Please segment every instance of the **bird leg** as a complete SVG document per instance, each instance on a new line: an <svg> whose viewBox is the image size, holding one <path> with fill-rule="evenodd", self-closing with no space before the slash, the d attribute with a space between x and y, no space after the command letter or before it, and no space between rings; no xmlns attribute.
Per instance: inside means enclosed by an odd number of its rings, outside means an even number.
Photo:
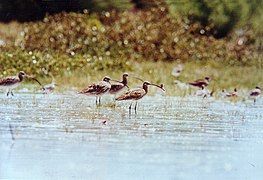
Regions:
<svg viewBox="0 0 263 180"><path fill-rule="evenodd" d="M132 102L129 107L129 114L131 114L131 112Z"/></svg>
<svg viewBox="0 0 263 180"><path fill-rule="evenodd" d="M131 110L132 104L132 102L129 107L129 110Z"/></svg>
<svg viewBox="0 0 263 180"><path fill-rule="evenodd" d="M96 95L96 105L98 104L98 100L97 102L98 97Z"/></svg>
<svg viewBox="0 0 263 180"><path fill-rule="evenodd" d="M14 96L13 92L11 90L11 95Z"/></svg>
<svg viewBox="0 0 263 180"><path fill-rule="evenodd" d="M7 96L9 96L9 92L10 93L8 89Z"/></svg>
<svg viewBox="0 0 263 180"><path fill-rule="evenodd" d="M101 97L99 95L99 105L101 105Z"/></svg>
<svg viewBox="0 0 263 180"><path fill-rule="evenodd" d="M137 101L136 101L134 109L136 113L137 107Z"/></svg>

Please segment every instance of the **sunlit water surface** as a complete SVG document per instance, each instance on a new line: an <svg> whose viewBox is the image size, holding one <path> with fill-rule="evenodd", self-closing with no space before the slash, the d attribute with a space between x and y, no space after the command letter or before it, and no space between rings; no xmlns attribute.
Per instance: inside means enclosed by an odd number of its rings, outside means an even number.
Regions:
<svg viewBox="0 0 263 180"><path fill-rule="evenodd" d="M153 97L146 97L139 103L137 114L133 112L129 115L128 102L117 103L116 108L111 101L111 97L102 98L102 107L95 107L94 98L74 95L47 95L17 94L11 98L7 98L4 94L0 94L0 179L112 179L254 179L263 179L263 98L254 105L251 101L233 103L225 101L192 97L182 98L157 96Z"/></svg>

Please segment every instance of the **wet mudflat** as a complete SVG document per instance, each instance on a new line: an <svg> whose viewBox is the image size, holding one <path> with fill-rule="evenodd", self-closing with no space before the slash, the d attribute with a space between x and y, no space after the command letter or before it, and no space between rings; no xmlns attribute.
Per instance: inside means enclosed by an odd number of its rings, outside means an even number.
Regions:
<svg viewBox="0 0 263 180"><path fill-rule="evenodd" d="M139 103L137 114L133 112L130 116L128 110L129 103L125 102L117 103L115 107L110 97L102 98L102 107L95 107L95 98L83 96L56 94L47 95L17 94L11 98L7 98L4 94L0 94L0 179L226 179L263 179L263 101L262 97L255 105L250 101L233 103L227 101L189 97L184 98L178 97L164 97L160 96L146 97Z"/></svg>

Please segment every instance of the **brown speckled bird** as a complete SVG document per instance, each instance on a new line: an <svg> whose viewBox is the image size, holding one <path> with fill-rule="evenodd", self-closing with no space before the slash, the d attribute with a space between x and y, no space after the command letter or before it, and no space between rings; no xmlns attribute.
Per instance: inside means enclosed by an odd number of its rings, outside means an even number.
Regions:
<svg viewBox="0 0 263 180"><path fill-rule="evenodd" d="M96 96L96 106L98 103L98 97L99 99L99 105L101 102L101 96L103 95L109 91L111 87L110 80L111 80L110 77L106 76L105 76L102 81L98 82L99 83L94 83L90 85L86 88L80 91L79 94L84 94L90 96Z"/></svg>
<svg viewBox="0 0 263 180"><path fill-rule="evenodd" d="M7 97L10 93L13 96L14 95L12 91L15 88L19 86L24 79L25 78L27 77L32 79L36 81L42 86L40 82L38 80L33 77L26 74L25 72L21 71L20 71L17 76L6 77L1 79L0 80L0 89L8 90L7 91Z"/></svg>
<svg viewBox="0 0 263 180"><path fill-rule="evenodd" d="M205 77L204 79L200 79L193 82L188 83L193 86L201 88L204 87L208 86L210 81L211 81L211 78L209 77Z"/></svg>
<svg viewBox="0 0 263 180"><path fill-rule="evenodd" d="M128 79L128 73L124 73L122 77L122 81L118 81L118 82L113 84L112 82L111 87L111 89L109 91L110 94L116 94L118 93L126 87L128 88L128 82L127 77Z"/></svg>
<svg viewBox="0 0 263 180"><path fill-rule="evenodd" d="M163 90L164 92L165 90L163 85L162 83L159 87L159 85L153 84L147 81L145 81L144 83L143 81L143 86L140 88L133 89L128 91L129 92L124 93L115 99L115 100L119 101L126 100L135 100L136 102L134 109L136 112L137 106L137 100L138 100L144 97L148 92L148 86L150 85L155 86ZM132 102L129 107L129 111L131 110L132 104Z"/></svg>

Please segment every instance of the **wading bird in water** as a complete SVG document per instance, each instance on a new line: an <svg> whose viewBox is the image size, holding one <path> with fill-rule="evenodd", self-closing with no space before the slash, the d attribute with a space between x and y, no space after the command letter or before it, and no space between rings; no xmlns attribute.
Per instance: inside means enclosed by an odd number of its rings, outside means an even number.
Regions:
<svg viewBox="0 0 263 180"><path fill-rule="evenodd" d="M256 103L256 99L260 96L261 92L261 88L257 86L256 85L255 89L251 90L250 94L249 95L250 97L254 99L254 103Z"/></svg>
<svg viewBox="0 0 263 180"><path fill-rule="evenodd" d="M7 97L10 93L13 96L14 95L12 91L15 88L19 86L24 79L25 78L29 78L34 80L40 84L40 86L42 86L40 82L35 78L26 74L25 72L21 71L20 71L17 76L8 77L0 79L0 89L8 90L7 91Z"/></svg>
<svg viewBox="0 0 263 180"><path fill-rule="evenodd" d="M212 97L214 92L215 91L211 91L211 93L208 89L207 90L204 86L203 84L202 89L198 89L195 94L196 96L200 96L204 98L208 97Z"/></svg>
<svg viewBox="0 0 263 180"><path fill-rule="evenodd" d="M193 86L201 88L204 87L208 86L210 81L211 81L211 78L209 77L205 77L204 79L200 79L193 82L188 83Z"/></svg>
<svg viewBox="0 0 263 180"><path fill-rule="evenodd" d="M226 96L227 97L237 97L238 95L237 89L235 87L234 92L227 93Z"/></svg>
<svg viewBox="0 0 263 180"><path fill-rule="evenodd" d="M137 100L138 100L144 97L148 92L148 86L150 85L155 86L163 90L164 92L165 90L162 83L159 87L159 85L153 84L147 81L145 81L144 83L143 81L143 86L140 88L132 89L116 98L115 100L119 101L126 100L132 100L136 101L134 109L136 113L137 107ZM132 103L131 103L129 107L129 112L131 111Z"/></svg>
<svg viewBox="0 0 263 180"><path fill-rule="evenodd" d="M90 85L86 88L80 91L79 94L84 94L90 96L96 96L96 106L98 103L98 98L99 100L99 104L101 104L101 96L105 94L110 90L111 86L110 82L111 78L107 76L105 76L102 81L98 82L99 83L94 83Z"/></svg>
<svg viewBox="0 0 263 180"><path fill-rule="evenodd" d="M48 94L53 92L58 85L57 84L53 75L51 73L50 75L52 78L52 80L50 84L47 84L43 86L42 90L43 94Z"/></svg>
<svg viewBox="0 0 263 180"><path fill-rule="evenodd" d="M127 81L128 75L128 73L124 73L122 77L122 81L115 81L118 83L111 84L111 87L109 91L110 94L116 94L118 93L126 87L129 88L127 84L128 84L128 79Z"/></svg>
<svg viewBox="0 0 263 180"><path fill-rule="evenodd" d="M44 85L42 91L43 89L43 94L47 94L52 93L55 89L57 85L55 82L56 81L52 81L50 84Z"/></svg>

